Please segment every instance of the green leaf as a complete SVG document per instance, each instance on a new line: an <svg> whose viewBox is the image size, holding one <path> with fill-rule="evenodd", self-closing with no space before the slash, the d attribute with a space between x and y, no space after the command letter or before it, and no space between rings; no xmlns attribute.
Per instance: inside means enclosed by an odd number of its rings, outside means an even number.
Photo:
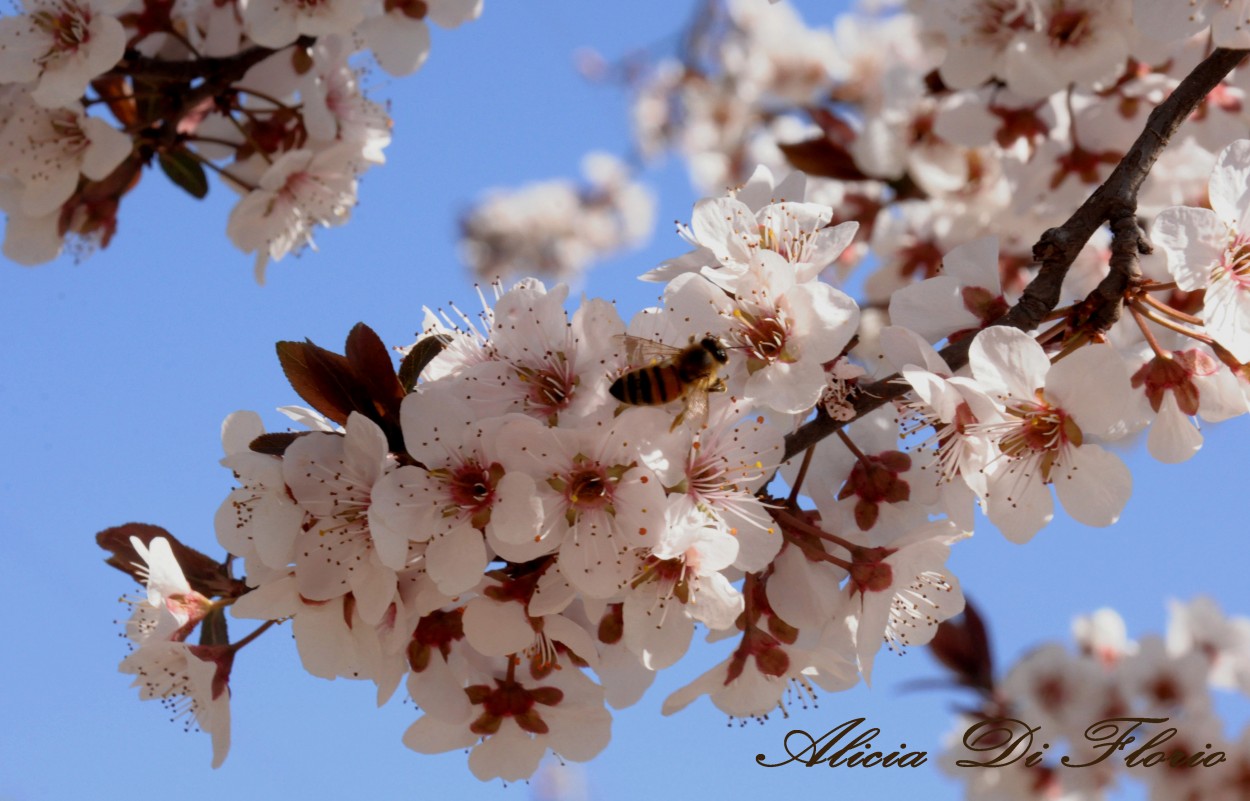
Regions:
<svg viewBox="0 0 1250 801"><path fill-rule="evenodd" d="M160 153L158 158L160 166L168 178L176 185L198 199L202 199L207 195L209 187L206 174L201 162L185 150Z"/></svg>

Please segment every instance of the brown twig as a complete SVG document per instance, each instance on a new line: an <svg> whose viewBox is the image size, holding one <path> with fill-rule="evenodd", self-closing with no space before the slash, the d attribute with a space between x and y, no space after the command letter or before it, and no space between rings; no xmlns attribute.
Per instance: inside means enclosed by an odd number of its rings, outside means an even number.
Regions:
<svg viewBox="0 0 1250 801"><path fill-rule="evenodd" d="M1041 267L1016 304L993 324L1007 325L1026 331L1037 327L1058 304L1063 281L1073 261L1093 234L1106 222L1112 222L1118 232L1128 231L1128 221L1135 220L1138 190L1173 135L1204 99L1250 51L1219 48L1201 62L1149 116L1144 129L1110 175L1061 226L1047 230L1033 248L1034 261ZM787 436L784 459L789 459L850 423L910 390L895 374L861 387L853 401L855 417L850 421L834 420L818 408L815 418ZM1092 295L1108 299L1106 315L1092 322L1101 324L1118 315L1119 300L1132 279L1136 263L1134 258L1131 266L1117 264ZM972 337L966 337L939 352L953 371L966 365ZM1133 221L1133 238L1141 238Z"/></svg>

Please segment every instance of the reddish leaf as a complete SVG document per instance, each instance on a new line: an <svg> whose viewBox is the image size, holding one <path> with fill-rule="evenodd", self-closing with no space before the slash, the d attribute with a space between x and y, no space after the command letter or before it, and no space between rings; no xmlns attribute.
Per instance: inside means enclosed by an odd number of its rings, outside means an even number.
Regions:
<svg viewBox="0 0 1250 801"><path fill-rule="evenodd" d="M438 334L426 337L418 341L405 356L400 365L398 376L400 382L406 392L410 392L414 389L423 370L446 346L451 340L450 335Z"/></svg>
<svg viewBox="0 0 1250 801"><path fill-rule="evenodd" d="M993 688L993 667L988 635L982 619L977 610L970 600L966 600L964 612L958 616L942 622L930 644L930 650L935 658L954 673L959 684L989 693Z"/></svg>
<svg viewBox="0 0 1250 801"><path fill-rule="evenodd" d="M147 546L155 537L163 537L168 540L176 560L193 589L208 597L222 596L237 597L248 591L244 582L230 577L226 568L220 563L199 551L184 545L164 528L155 525L138 523L128 523L101 531L96 536L97 544L110 553L106 563L134 578L137 582L144 583L137 566L144 563L131 544L130 537L136 537Z"/></svg>
<svg viewBox="0 0 1250 801"><path fill-rule="evenodd" d="M272 432L260 435L249 443L249 449L254 452L277 456L283 456L288 446L297 439L313 432Z"/></svg>
<svg viewBox="0 0 1250 801"><path fill-rule="evenodd" d="M405 393L398 379L389 351L375 332L362 322L355 325L347 337L345 351L347 360L372 401L377 415L369 415L375 419L388 420L398 424L399 407Z"/></svg>
<svg viewBox="0 0 1250 801"><path fill-rule="evenodd" d="M399 419L399 409L404 393L397 377L389 353L373 331L363 324L357 324L349 335L346 345L347 357L320 347L307 340L303 343L277 342L277 351L285 374L296 392L308 403L332 421L345 426L352 411L361 413L378 424L386 436L389 448L396 453L404 453L402 433Z"/></svg>
<svg viewBox="0 0 1250 801"><path fill-rule="evenodd" d="M330 420L344 426L349 415L357 407L352 397L361 394L355 387L356 382L351 367L346 358L317 346L307 339L304 343L285 341L278 342L276 348L284 373L292 387L303 400Z"/></svg>
<svg viewBox="0 0 1250 801"><path fill-rule="evenodd" d="M853 126L840 116L827 109L817 107L808 109L808 113L813 122L817 124L831 141L842 144L847 144L855 140L857 135Z"/></svg>
<svg viewBox="0 0 1250 801"><path fill-rule="evenodd" d="M820 137L802 142L780 145L782 152L793 167L808 174L842 180L864 180L868 178L857 166L847 149L825 137Z"/></svg>
<svg viewBox="0 0 1250 801"><path fill-rule="evenodd" d="M125 78L120 75L103 74L93 79L91 84L101 99L105 101L110 112L124 128L132 128L140 126L136 103L132 92Z"/></svg>

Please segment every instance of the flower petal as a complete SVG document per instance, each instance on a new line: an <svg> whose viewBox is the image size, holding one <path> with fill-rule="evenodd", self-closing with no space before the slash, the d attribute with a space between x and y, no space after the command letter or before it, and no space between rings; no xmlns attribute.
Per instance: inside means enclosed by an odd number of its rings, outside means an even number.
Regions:
<svg viewBox="0 0 1250 801"><path fill-rule="evenodd" d="M1117 521L1132 491L1132 477L1127 467L1119 457L1096 445L1087 444L1070 451L1067 468L1053 476L1053 482L1060 501L1069 515L1085 525L1105 527Z"/></svg>

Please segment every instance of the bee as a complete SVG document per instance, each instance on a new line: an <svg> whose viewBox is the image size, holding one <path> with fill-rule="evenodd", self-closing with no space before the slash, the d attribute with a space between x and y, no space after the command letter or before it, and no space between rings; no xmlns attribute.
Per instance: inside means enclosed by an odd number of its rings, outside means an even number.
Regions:
<svg viewBox="0 0 1250 801"><path fill-rule="evenodd" d="M720 367L728 362L725 347L714 337L705 337L697 342L691 337L691 344L682 349L656 341L629 335L622 335L617 338L624 342L629 363L647 365L632 369L618 377L609 389L610 394L622 403L641 406L660 405L680 399L684 400L683 410L675 419L670 430L674 430L685 419L696 421L696 428L701 428L708 415L708 393L726 391L725 383L718 375Z"/></svg>

